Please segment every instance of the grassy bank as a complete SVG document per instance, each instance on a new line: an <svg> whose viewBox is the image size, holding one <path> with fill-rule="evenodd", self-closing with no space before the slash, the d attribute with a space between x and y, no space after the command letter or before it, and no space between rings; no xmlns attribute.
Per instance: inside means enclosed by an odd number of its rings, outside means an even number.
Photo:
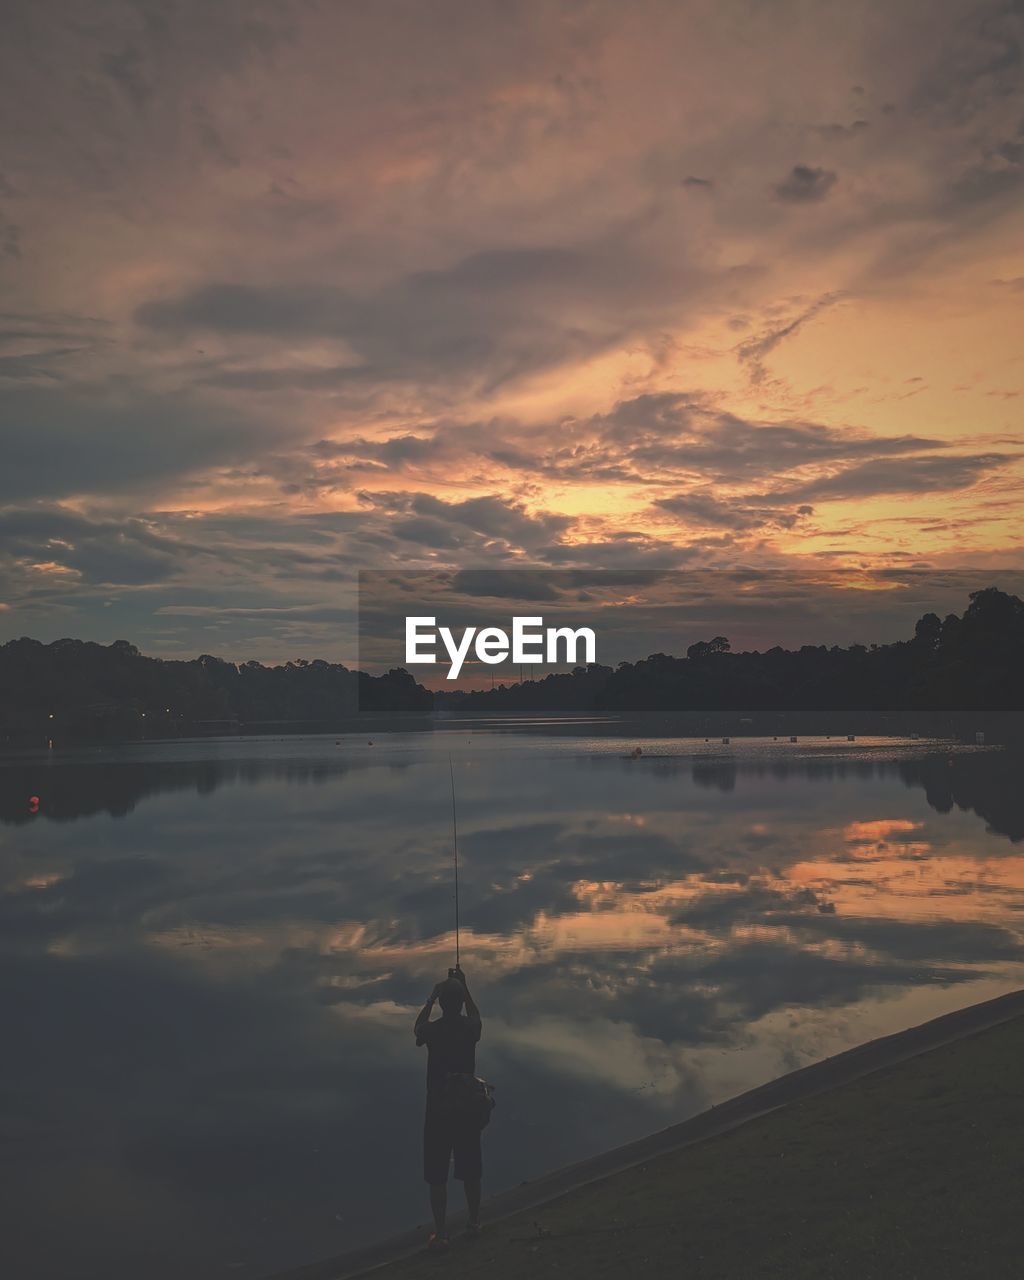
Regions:
<svg viewBox="0 0 1024 1280"><path fill-rule="evenodd" d="M734 1132L656 1159L494 1225L475 1243L456 1238L447 1257L417 1256L373 1272L381 1280L405 1280L438 1275L508 1280L538 1277L589 1280L599 1277L691 1277L707 1280L777 1277L796 1280L968 1277L1020 1277L1024 1270L1024 1019L1018 1019L749 1123Z"/></svg>

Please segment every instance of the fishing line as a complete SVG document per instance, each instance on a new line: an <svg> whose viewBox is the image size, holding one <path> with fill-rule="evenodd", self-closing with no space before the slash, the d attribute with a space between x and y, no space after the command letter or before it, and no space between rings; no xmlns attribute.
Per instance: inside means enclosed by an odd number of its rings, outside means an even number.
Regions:
<svg viewBox="0 0 1024 1280"><path fill-rule="evenodd" d="M456 951L456 970L460 966L460 932L458 842L455 783L452 757L449 752L449 761L451 785L453 842L454 877L455 883L455 929Z"/></svg>

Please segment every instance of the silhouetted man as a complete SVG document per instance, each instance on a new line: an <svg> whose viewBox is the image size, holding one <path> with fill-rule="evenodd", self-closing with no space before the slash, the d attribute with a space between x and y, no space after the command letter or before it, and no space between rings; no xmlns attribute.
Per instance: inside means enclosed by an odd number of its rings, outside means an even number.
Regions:
<svg viewBox="0 0 1024 1280"><path fill-rule="evenodd" d="M415 1022L416 1044L428 1046L427 1087L423 1150L424 1177L429 1186L434 1228L427 1245L433 1251L447 1250L449 1242L446 1226L447 1186L450 1162L454 1154L454 1178L463 1181L468 1213L467 1235L478 1235L482 1168L480 1124L470 1115L460 1115L450 1104L449 1090L452 1076L475 1075L475 1049L481 1035L481 1017L461 970L457 968L454 976L436 985ZM430 1016L435 1002L440 1004L442 1017L431 1022Z"/></svg>

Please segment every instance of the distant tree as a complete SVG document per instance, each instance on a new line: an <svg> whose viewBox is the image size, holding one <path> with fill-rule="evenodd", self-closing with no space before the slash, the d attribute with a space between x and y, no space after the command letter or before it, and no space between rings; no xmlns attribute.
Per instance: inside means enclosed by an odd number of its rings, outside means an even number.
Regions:
<svg viewBox="0 0 1024 1280"><path fill-rule="evenodd" d="M963 617L963 623L977 627L983 627L991 631L1008 631L1015 627L1024 615L1024 604L1016 597L1003 592L994 587L969 593L971 602Z"/></svg>
<svg viewBox="0 0 1024 1280"><path fill-rule="evenodd" d="M729 641L726 637L719 635L708 641L697 642L687 649L687 658L693 661L701 661L714 656L729 652L731 647Z"/></svg>
<svg viewBox="0 0 1024 1280"><path fill-rule="evenodd" d="M942 630L942 622L936 613L928 613L918 620L915 629L915 640L920 646L929 650L936 650L941 640Z"/></svg>

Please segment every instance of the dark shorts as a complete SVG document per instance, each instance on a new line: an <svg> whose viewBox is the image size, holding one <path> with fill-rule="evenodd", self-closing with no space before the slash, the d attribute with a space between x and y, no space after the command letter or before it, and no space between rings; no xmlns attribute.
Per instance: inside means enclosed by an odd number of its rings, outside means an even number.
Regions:
<svg viewBox="0 0 1024 1280"><path fill-rule="evenodd" d="M446 1183L449 1175L449 1166L454 1153L454 1177L459 1180L478 1180L482 1174L481 1131L475 1124L457 1120L428 1105L424 1116L423 1167L425 1181L434 1185Z"/></svg>

